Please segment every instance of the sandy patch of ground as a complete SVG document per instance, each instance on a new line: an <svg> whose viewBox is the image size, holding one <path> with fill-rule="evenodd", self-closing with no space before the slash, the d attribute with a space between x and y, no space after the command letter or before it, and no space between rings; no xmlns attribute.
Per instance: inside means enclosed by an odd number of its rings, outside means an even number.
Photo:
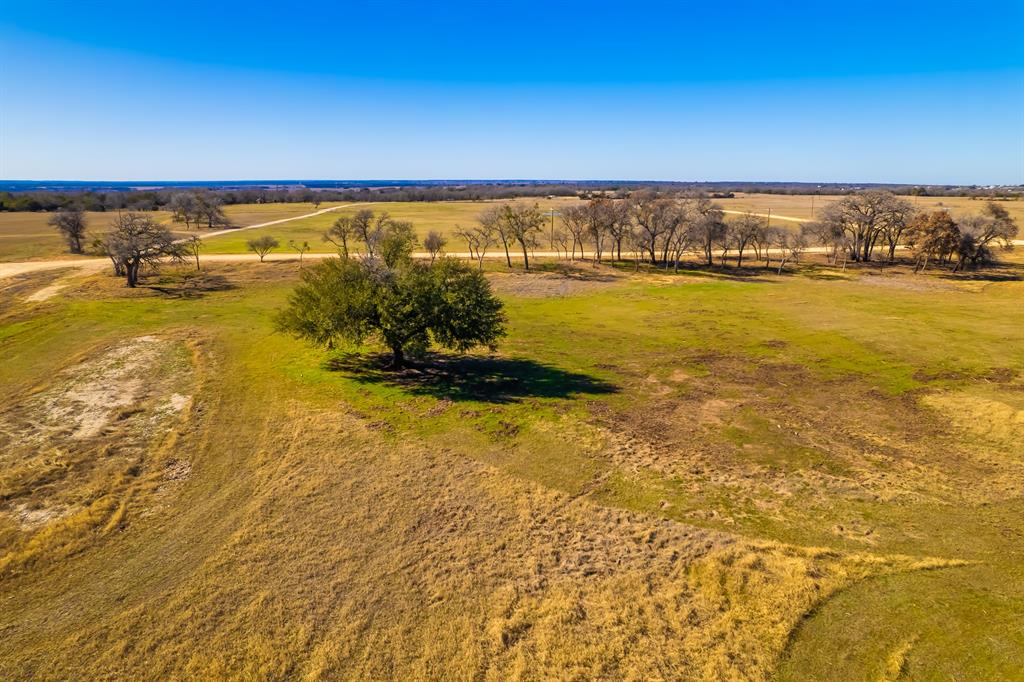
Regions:
<svg viewBox="0 0 1024 682"><path fill-rule="evenodd" d="M132 506L143 508L154 481L184 480L190 471L188 462L176 461L165 466L159 444L178 423L193 399L192 351L183 341L142 335L113 345L70 367L53 373L49 384L0 410L0 527L7 518L20 530L0 545L0 572L29 561L52 545L71 549L83 536L82 531L109 524L111 528L125 525Z"/></svg>
<svg viewBox="0 0 1024 682"><path fill-rule="evenodd" d="M26 301L31 302L40 302L45 301L54 296L67 286L67 284L62 282L58 282L45 287L35 292L26 298Z"/></svg>
<svg viewBox="0 0 1024 682"><path fill-rule="evenodd" d="M71 429L71 438L80 439L95 437L105 428L119 409L136 403L147 385L151 368L160 354L166 352L167 343L151 336L142 336L119 345L92 362L86 372L77 367L64 372L58 379L59 387L44 398L45 423L53 430Z"/></svg>
<svg viewBox="0 0 1024 682"><path fill-rule="evenodd" d="M521 272L499 273L490 273L488 277L494 291L499 294L533 298L560 297L580 295L597 291L621 284L623 278L600 271L591 272L566 268L564 273L537 272L525 273Z"/></svg>

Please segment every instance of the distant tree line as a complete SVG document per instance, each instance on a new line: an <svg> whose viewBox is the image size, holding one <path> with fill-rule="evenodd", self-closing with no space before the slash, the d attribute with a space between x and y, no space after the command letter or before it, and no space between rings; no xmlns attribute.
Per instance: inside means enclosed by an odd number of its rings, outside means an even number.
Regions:
<svg viewBox="0 0 1024 682"><path fill-rule="evenodd" d="M59 191L41 190L0 192L0 211L54 211L67 207L96 212L124 210L138 211L173 210L176 196L191 195L211 204L222 205L261 203L382 202L503 200L519 197L576 196L588 199L594 196L624 197L643 189L661 192L699 192L714 198L727 198L738 192L750 193L839 195L860 193L869 190L887 190L898 194L918 196L952 196L994 199L1019 199L1024 196L1024 187L1000 187L913 185L868 185L789 183L755 183L617 182L588 181L559 183L497 182L490 184L438 185L335 188L331 187L249 188L214 189L208 188L169 188L116 191Z"/></svg>

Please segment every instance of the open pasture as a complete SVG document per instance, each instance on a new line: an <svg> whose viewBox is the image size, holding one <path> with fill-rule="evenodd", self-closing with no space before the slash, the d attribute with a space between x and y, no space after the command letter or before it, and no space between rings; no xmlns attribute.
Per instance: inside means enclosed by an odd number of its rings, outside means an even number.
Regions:
<svg viewBox="0 0 1024 682"><path fill-rule="evenodd" d="M797 195L737 193L734 198L714 200L727 210L748 211L767 214L770 208L773 222L778 219L780 225L793 224L788 218L810 219L824 206L840 198L840 195ZM908 200L921 210L931 210L946 209L951 211L955 216L981 212L985 199L964 197L925 197L907 196ZM1005 207L1018 224L1024 224L1024 201L1014 200L1012 201L998 201L999 205Z"/></svg>
<svg viewBox="0 0 1024 682"><path fill-rule="evenodd" d="M46 212L0 212L0 262L60 258L64 257L76 258L67 253L67 245L58 231L47 223L53 214ZM111 221L116 217L116 212L86 212L86 218L89 235L98 236L108 233ZM151 214L160 223L171 224L171 213L163 211L158 211Z"/></svg>
<svg viewBox="0 0 1024 682"><path fill-rule="evenodd" d="M440 356L397 374L347 352L318 350L275 332L270 321L297 279L297 262L208 264L202 274L182 267L151 276L134 292L110 276L38 273L0 283L0 449L4 473L0 481L0 676L7 678L153 677L540 677L730 679L1010 679L1024 668L1024 562L1019 521L1024 513L1024 308L1024 269L1018 259L984 275L944 276L806 265L781 277L760 270L669 273L547 263L529 275L488 263L488 275L507 306L510 335L496 355ZM27 300L56 281L66 286L59 297Z"/></svg>
<svg viewBox="0 0 1024 682"><path fill-rule="evenodd" d="M337 247L321 238L324 233L339 216L352 214L361 210L372 210L376 215L386 211L393 219L412 222L421 241L429 231L437 231L449 240L448 251L466 251L465 243L453 235L459 226L471 227L481 212L502 202L486 201L452 201L448 202L376 202L360 204L321 215L278 225L210 238L205 248L210 253L244 253L248 250L246 244L248 240L266 235L276 237L281 244L279 251L286 250L289 241L308 242L313 252L332 253ZM552 209L557 212L560 208L579 203L577 199L562 197L547 199L519 199L514 201L537 204L542 210L548 211Z"/></svg>

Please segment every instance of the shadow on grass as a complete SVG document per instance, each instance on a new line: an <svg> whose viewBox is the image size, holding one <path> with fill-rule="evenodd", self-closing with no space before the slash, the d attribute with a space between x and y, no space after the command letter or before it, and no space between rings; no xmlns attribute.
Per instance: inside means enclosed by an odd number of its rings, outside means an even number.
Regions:
<svg viewBox="0 0 1024 682"><path fill-rule="evenodd" d="M199 298L210 292L233 290L234 286L225 276L202 273L190 274L169 276L158 276L139 285L169 297L187 299Z"/></svg>
<svg viewBox="0 0 1024 682"><path fill-rule="evenodd" d="M1001 282L1020 281L1024 278L1020 272L1012 270L1008 268L986 270L983 269L944 273L938 276L945 280L972 281Z"/></svg>
<svg viewBox="0 0 1024 682"><path fill-rule="evenodd" d="M352 353L330 359L326 364L327 369L344 373L357 382L399 387L414 395L426 395L454 401L474 401L494 403L512 403L528 398L567 398L582 394L592 395L616 393L619 389L609 382L583 374L563 370L527 359L430 354L409 366L398 370L390 368L391 356L387 354L364 354Z"/></svg>

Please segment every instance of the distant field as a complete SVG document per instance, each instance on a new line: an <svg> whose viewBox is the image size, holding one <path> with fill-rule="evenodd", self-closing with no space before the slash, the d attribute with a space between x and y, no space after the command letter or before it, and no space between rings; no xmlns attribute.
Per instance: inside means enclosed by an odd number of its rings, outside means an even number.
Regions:
<svg viewBox="0 0 1024 682"><path fill-rule="evenodd" d="M716 203L729 210L750 211L766 214L770 208L774 219L787 222L782 216L809 219L813 217L822 207L840 198L834 195L794 195L750 194L738 193L734 199L715 199ZM984 200L959 197L948 198L928 197L904 197L923 210L931 210L942 208L950 209L955 215L980 212L984 205ZM1005 207L1021 226L1024 226L1024 201L999 201L999 205Z"/></svg>
<svg viewBox="0 0 1024 682"><path fill-rule="evenodd" d="M69 257L65 243L56 230L47 224L52 214L45 212L0 212L0 262L49 258ZM106 233L112 220L117 217L115 212L88 212L86 216L89 234L100 235ZM171 217L170 212L158 211L150 213L161 223L170 223Z"/></svg>
<svg viewBox="0 0 1024 682"><path fill-rule="evenodd" d="M432 229L449 238L448 250L463 251L466 247L453 234L457 226L468 226L475 223L477 215L495 202L461 201L457 202L382 202L361 204L313 217L263 228L211 238L205 247L208 253L246 253L248 240L263 235L275 236L281 243L280 251L287 250L287 241L308 242L314 252L333 252L333 245L323 242L322 235L339 216L366 209L379 213L386 211L396 219L412 221L421 240ZM51 214L41 212L0 213L0 262L67 257L65 245L53 229L46 224ZM812 217L812 196L805 195L739 194L736 198L715 200L726 210L766 214L771 210L773 224L796 227L799 223L788 218L808 219ZM313 213L318 209L309 203L249 204L226 206L225 213L234 225L241 227ZM965 198L935 198L913 197L911 201L923 209L948 208L956 215L981 211L984 201ZM105 233L115 213L88 213L89 232L95 236ZM579 202L573 198L560 197L549 199L521 199L516 201L537 203L543 211L560 209ZM1000 202L1024 228L1024 201ZM814 196L813 201L814 212L840 197L832 196ZM161 222L171 224L170 214L161 210L153 215ZM320 204L319 209L342 205L336 202ZM175 231L185 234L182 224L173 224Z"/></svg>
<svg viewBox="0 0 1024 682"><path fill-rule="evenodd" d="M334 206L340 205L339 202L325 202L315 206L310 203L278 203L256 204L241 204L224 206L224 212L234 225L243 226L277 220L310 213Z"/></svg>
<svg viewBox="0 0 1024 682"><path fill-rule="evenodd" d="M314 252L334 252L335 246L322 240L322 235L339 216L353 214L358 211L367 209L379 214L387 211L394 219L412 221L421 240L429 231L437 231L449 239L448 249L454 251L465 251L465 245L453 235L458 226L472 226L482 211L501 202L466 201L462 202L383 202L362 204L314 217L268 227L215 237L208 240L206 250L210 253L246 253L246 241L266 234L277 238L281 244L281 250L287 250L288 241L293 240L297 242L308 241ZM580 202L576 199L560 197L552 199L520 199L516 201L527 203L536 203L544 212L554 208L556 212L562 208Z"/></svg>
<svg viewBox="0 0 1024 682"><path fill-rule="evenodd" d="M52 214L45 212L0 212L0 262L71 257L67 252L66 245L59 235L48 223ZM319 209L308 203L272 203L268 204L244 204L225 206L224 213L234 225L241 226L271 221L314 212ZM112 212L88 212L86 216L89 237L104 235L117 214ZM172 222L170 211L157 211L148 213L159 222L170 225L176 234L186 235L184 225ZM318 207L322 209L339 204L326 202Z"/></svg>

